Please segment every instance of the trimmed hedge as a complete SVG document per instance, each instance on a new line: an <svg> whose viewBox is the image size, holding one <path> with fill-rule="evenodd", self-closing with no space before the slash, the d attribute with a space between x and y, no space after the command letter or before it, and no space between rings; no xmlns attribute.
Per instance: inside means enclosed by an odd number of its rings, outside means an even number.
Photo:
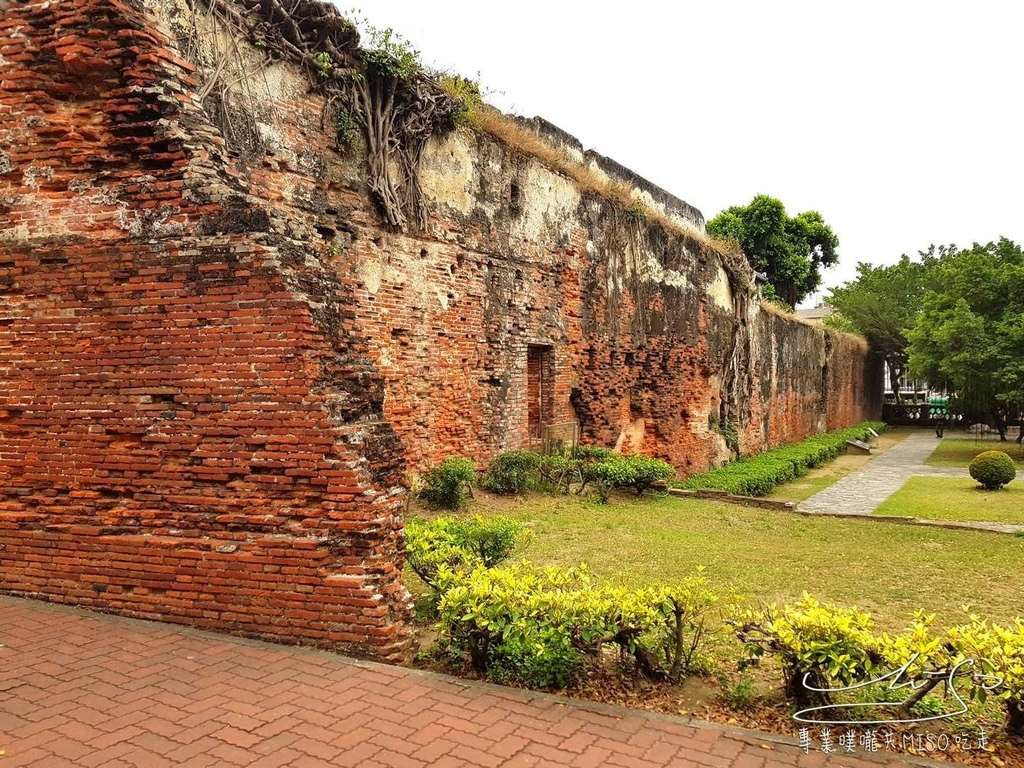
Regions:
<svg viewBox="0 0 1024 768"><path fill-rule="evenodd" d="M765 496L776 487L806 474L809 469L833 460L846 451L846 441L851 440L861 440L867 437L869 428L881 433L885 425L879 422L866 422L849 428L815 436L799 443L785 445L751 457L732 462L722 467L690 477L682 484L683 488L695 490L712 489L726 491L735 495Z"/></svg>
<svg viewBox="0 0 1024 768"><path fill-rule="evenodd" d="M579 445L571 455L543 455L525 451L511 451L502 453L494 458L480 481L482 487L494 493L512 495L535 489L567 493L576 485L578 493L590 486L600 498L605 500L611 488L629 488L638 496L656 483L672 476L676 470L665 461L640 455L621 455L606 448Z"/></svg>

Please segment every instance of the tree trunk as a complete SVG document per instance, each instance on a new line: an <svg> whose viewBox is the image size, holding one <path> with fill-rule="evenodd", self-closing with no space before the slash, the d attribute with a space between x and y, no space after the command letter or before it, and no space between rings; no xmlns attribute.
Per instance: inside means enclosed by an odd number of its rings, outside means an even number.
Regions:
<svg viewBox="0 0 1024 768"><path fill-rule="evenodd" d="M774 286L777 297L791 306L795 308L797 301L797 293L795 284L791 281L787 281L772 285Z"/></svg>
<svg viewBox="0 0 1024 768"><path fill-rule="evenodd" d="M671 666L669 673L669 677L674 680L678 680L682 665L685 638L684 637L683 610L676 604L673 609L673 620L671 625L673 634L673 649Z"/></svg>
<svg viewBox="0 0 1024 768"><path fill-rule="evenodd" d="M999 435L1001 443L1006 441L1006 421L1002 414L997 412L992 414L995 427Z"/></svg>
<svg viewBox="0 0 1024 768"><path fill-rule="evenodd" d="M632 653L637 664L637 668L646 679L657 681L664 680L665 676L663 672L659 669L659 661L656 656L644 647L637 645Z"/></svg>
<svg viewBox="0 0 1024 768"><path fill-rule="evenodd" d="M481 633L471 633L468 639L468 648L470 655L472 669L481 672L486 672L489 653L490 642L490 638Z"/></svg>
<svg viewBox="0 0 1024 768"><path fill-rule="evenodd" d="M655 655L636 641L637 632L633 630L620 630L611 640L623 650L632 654L635 660L638 672L648 680L664 680L664 674L660 669L660 662Z"/></svg>
<svg viewBox="0 0 1024 768"><path fill-rule="evenodd" d="M914 694L904 701L900 708L901 715L909 715L913 707L918 703L929 693L943 681L941 678L931 678L924 683Z"/></svg>
<svg viewBox="0 0 1024 768"><path fill-rule="evenodd" d="M900 386L903 373L903 366L902 362L887 357L886 362L889 369L891 391L894 396L896 406L902 405Z"/></svg>
<svg viewBox="0 0 1024 768"><path fill-rule="evenodd" d="M1024 700L1016 701L1011 700L1007 702L1007 707L1006 730L1008 734L1020 737L1024 737Z"/></svg>
<svg viewBox="0 0 1024 768"><path fill-rule="evenodd" d="M819 673L813 672L807 674L807 685L804 684L805 673L790 667L784 671L786 697L797 706L802 708L827 705L832 703L830 695L826 689L828 688L827 682ZM809 690L809 686L819 690Z"/></svg>

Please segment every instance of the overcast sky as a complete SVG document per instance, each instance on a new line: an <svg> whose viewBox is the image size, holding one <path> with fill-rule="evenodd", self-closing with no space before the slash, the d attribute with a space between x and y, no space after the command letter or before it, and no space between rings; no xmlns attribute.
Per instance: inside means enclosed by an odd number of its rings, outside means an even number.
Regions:
<svg viewBox="0 0 1024 768"><path fill-rule="evenodd" d="M585 146L609 156L699 208L708 219L729 205L746 204L757 193L781 198L790 214L818 209L840 238L840 265L824 273L826 286L853 279L856 262L889 263L934 243L968 245L1004 237L1024 242L1024 141L1021 36L1024 31L1024 2L817 2L709 0L662 3L639 0L627 3L491 2L460 0L365 0L359 10L374 26L394 28L419 50L426 64L479 78L492 103L506 111L545 118L578 137Z"/></svg>

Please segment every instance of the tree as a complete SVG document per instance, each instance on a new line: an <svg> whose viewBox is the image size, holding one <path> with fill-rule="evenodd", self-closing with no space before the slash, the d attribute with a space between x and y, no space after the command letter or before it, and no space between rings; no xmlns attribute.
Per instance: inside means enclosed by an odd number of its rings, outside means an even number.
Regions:
<svg viewBox="0 0 1024 768"><path fill-rule="evenodd" d="M781 201L765 195L757 195L748 206L734 206L727 209L707 223L707 231L715 237L736 239L753 268L766 274L770 288L768 293L794 306L821 284L820 268L836 264L838 239L819 213L811 210L789 218Z"/></svg>
<svg viewBox="0 0 1024 768"><path fill-rule="evenodd" d="M936 248L932 246L928 251L920 252L921 261L913 261L905 254L898 263L886 266L875 266L862 262L857 265L858 278L832 290L826 302L838 313L826 318L825 323L843 330L851 330L864 336L874 350L883 356L889 371L889 377L896 402L900 403L900 385L908 360L907 348L909 343L906 333L914 325L921 310L925 293L931 287ZM939 249L940 254L946 252L944 247Z"/></svg>
<svg viewBox="0 0 1024 768"><path fill-rule="evenodd" d="M950 382L960 397L987 412L1004 441L1007 420L1020 414L1024 404L1024 254L1019 246L1004 238L998 242L961 251L950 249L937 261L934 287L925 295L922 311L914 328L909 333L909 369L935 383Z"/></svg>

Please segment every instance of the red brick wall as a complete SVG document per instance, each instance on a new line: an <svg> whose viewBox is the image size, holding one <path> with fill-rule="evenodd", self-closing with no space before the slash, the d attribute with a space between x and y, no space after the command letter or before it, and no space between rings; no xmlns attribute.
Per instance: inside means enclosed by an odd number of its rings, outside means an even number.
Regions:
<svg viewBox="0 0 1024 768"><path fill-rule="evenodd" d="M286 214L251 196L224 153L224 143L191 95L191 69L134 5L113 0L7 4L0 21L0 205L0 289L0 590L263 637L323 644L386 657L402 655L407 596L401 585L401 447L382 415L383 388L364 339L352 331L344 284L277 231Z"/></svg>
<svg viewBox="0 0 1024 768"><path fill-rule="evenodd" d="M686 474L729 456L713 422L731 402L745 453L876 415L869 360L859 344L766 312L729 290L719 256L695 241L625 217L620 209L488 137L462 132L427 147L422 175L431 213L427 231L398 233L384 228L369 197L360 151L340 156L322 119L324 100L289 65L275 65L237 94L230 136L198 94L205 75L175 47L182 29L126 0L4 3L0 21L0 575L0 590L263 637L321 644L386 657L401 656L408 597L399 580L403 558L400 510L407 477L457 452L484 464L498 451L530 445L526 355L531 345L550 346L550 422L580 422L584 441L662 456Z"/></svg>

